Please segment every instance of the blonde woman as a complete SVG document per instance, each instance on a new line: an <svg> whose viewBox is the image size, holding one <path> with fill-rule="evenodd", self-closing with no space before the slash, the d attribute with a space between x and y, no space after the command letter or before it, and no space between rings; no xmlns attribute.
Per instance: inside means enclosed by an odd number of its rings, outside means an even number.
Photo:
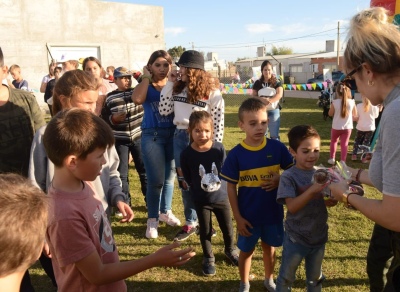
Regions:
<svg viewBox="0 0 400 292"><path fill-rule="evenodd" d="M383 104L384 108L380 123L379 138L370 165L369 171L350 168L352 178L362 183L376 187L382 194L382 199L369 199L368 196L360 197L348 191L348 186L345 182L330 185L331 193L337 200L354 207L361 213L376 223L375 227L379 226L386 231L379 233L385 235L378 235L375 228L371 240L371 245L375 245L375 250L379 251L375 242L383 242L387 245L391 244L393 258L391 266L387 274L387 285L383 288L382 271L375 271L376 278L380 278L379 291L400 291L400 175L400 131L397 120L400 115L400 32L397 26L388 22L387 11L382 8L371 8L361 11L351 19L346 49L344 55L345 67L348 73L348 77L354 78L359 92L367 97L373 105ZM376 283L371 283L371 290ZM375 269L379 269L375 263Z"/></svg>

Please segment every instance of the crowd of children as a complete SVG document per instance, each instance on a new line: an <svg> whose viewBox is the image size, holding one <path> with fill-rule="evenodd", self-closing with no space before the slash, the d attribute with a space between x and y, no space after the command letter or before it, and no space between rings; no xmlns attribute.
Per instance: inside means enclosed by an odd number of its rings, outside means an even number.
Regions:
<svg viewBox="0 0 400 292"><path fill-rule="evenodd" d="M298 267L304 258L308 291L321 291L323 279L322 263L328 235L327 208L338 202L324 197L322 191L325 186L312 181L320 150L320 136L313 127L305 125L295 126L288 132L289 148L277 139L270 139L265 136L268 126L268 103L262 97L251 97L243 101L238 110L239 126L246 137L227 154L222 143L224 120L224 102L214 80L204 71L204 61L199 52L191 50L184 53L178 62L179 71L171 71L172 59L164 50L153 52L136 89L131 89L133 72L123 67L108 67L110 79L100 78L101 61L93 57L84 59L83 70L68 70L61 76L61 68L52 66L45 87L46 99L52 97L52 120L46 125L31 94L4 85L0 86L0 121L9 124L2 133L15 133L9 141L1 141L0 173L10 172L15 174L1 174L0 206L2 219L14 217L5 212L11 208L11 201L21 209L18 217L29 217L29 223L9 226L26 230L26 238L0 239L1 251L21 247L21 260L17 262L2 254L2 259L7 262L0 271L0 284L15 273L16 281L9 285L8 291L18 291L21 282L21 291L30 291L30 279L26 270L38 257L59 291L127 291L124 279L154 266L181 266L195 255L193 248L177 249L180 242L198 230L203 253L202 272L206 277L216 275L215 257L211 242L215 231L212 225L212 212L216 216L224 241L224 253L231 263L239 267L240 291L249 291L251 261L257 242L261 239L264 268L264 286L269 291L290 291ZM111 206L119 209L124 223L132 220L128 174L130 153L140 178L142 192L149 206L149 215L146 237L157 238L158 219L174 226L181 223L171 212L172 193L163 197L163 192L173 190L165 186L173 184L174 155L183 200L186 225L176 236L174 243L164 247L152 254L133 261L120 262L109 219ZM337 141L340 136L342 148L341 160L345 160L353 119L358 120L358 130L353 157L360 144L368 145L373 129L370 121L378 115L365 97L357 112L349 90L343 82L337 89L339 98L333 102L330 113L333 118L330 163L334 163ZM0 47L0 80L12 73L15 88L25 87L18 65L6 68ZM274 280L275 248L283 245L282 259L276 284ZM8 100L20 103L24 113L9 108ZM52 257L51 261L40 254L45 236L45 248ZM238 235L236 248L231 212L236 222ZM152 171L155 167L164 172L156 178ZM107 87L110 80L115 83L116 91ZM283 203L287 206L286 221L284 214ZM24 123L15 122L25 116ZM99 104L99 94L104 96ZM29 177L29 182L19 175ZM154 151L156 145L160 151Z"/></svg>

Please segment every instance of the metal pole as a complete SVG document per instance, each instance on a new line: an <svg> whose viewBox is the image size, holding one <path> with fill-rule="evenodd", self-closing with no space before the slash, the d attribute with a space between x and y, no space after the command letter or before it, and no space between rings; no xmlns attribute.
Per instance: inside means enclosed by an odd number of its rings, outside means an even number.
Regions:
<svg viewBox="0 0 400 292"><path fill-rule="evenodd" d="M337 70L339 70L339 58L340 60L339 56L340 42L339 31L340 33L340 23L338 20L337 36Z"/></svg>

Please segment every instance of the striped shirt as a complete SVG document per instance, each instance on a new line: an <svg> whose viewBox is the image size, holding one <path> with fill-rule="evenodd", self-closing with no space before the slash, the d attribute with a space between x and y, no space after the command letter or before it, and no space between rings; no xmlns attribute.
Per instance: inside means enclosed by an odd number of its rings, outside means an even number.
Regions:
<svg viewBox="0 0 400 292"><path fill-rule="evenodd" d="M133 89L128 89L130 90L122 91L116 90L109 93L107 96L101 116L111 127L113 131L115 139L119 141L123 141L128 143L135 141L141 137L141 124L143 119L144 111L142 105L135 105L131 98ZM126 117L124 121L120 123L114 123L112 120L112 114L119 112L126 112Z"/></svg>

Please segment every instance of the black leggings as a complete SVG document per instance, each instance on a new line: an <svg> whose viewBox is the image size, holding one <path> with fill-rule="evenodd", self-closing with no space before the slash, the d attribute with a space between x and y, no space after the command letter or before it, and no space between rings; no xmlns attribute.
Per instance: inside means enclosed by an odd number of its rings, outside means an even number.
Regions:
<svg viewBox="0 0 400 292"><path fill-rule="evenodd" d="M203 251L204 257L207 258L214 258L212 250L211 240L212 234L212 213L216 214L215 215L223 235L224 242L225 248L225 252L228 253L235 249L234 244L234 240L232 222L231 211L229 201L225 199L225 201L214 203L205 203L195 202L195 206L198 218L199 225L200 229L200 239Z"/></svg>

